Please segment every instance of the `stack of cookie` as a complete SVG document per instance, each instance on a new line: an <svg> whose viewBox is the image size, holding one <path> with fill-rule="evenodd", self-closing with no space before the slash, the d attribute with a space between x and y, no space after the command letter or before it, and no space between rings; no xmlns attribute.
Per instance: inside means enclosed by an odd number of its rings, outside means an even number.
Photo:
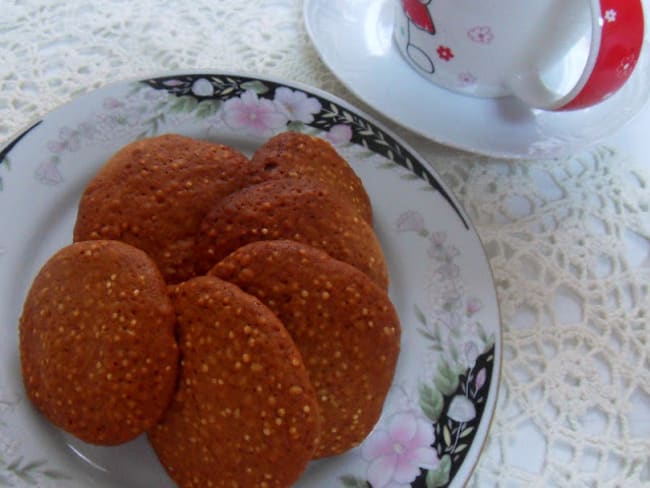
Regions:
<svg viewBox="0 0 650 488"><path fill-rule="evenodd" d="M40 271L26 299L20 325L20 344L24 383L31 401L51 422L88 442L108 445L122 443L145 432L169 475L182 487L229 486L285 487L294 483L310 460L341 453L361 443L376 423L393 376L399 350L400 324L386 292L388 281L385 260L372 227L371 204L361 182L345 160L324 140L296 133L282 133L266 142L250 159L230 147L169 134L129 144L110 159L87 186L80 203L73 244L59 251Z"/></svg>

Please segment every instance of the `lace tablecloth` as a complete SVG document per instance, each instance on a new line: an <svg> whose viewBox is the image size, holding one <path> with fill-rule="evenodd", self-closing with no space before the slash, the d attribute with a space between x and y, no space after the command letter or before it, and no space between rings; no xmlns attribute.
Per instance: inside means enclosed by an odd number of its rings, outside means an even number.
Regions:
<svg viewBox="0 0 650 488"><path fill-rule="evenodd" d="M650 114L647 108L630 125L601 144L564 160L514 161L491 159L442 147L388 123L426 158L455 193L475 223L489 255L502 311L504 363L499 401L489 439L469 486L650 486L650 165L644 128L650 127ZM253 73L298 81L329 91L373 113L356 100L321 63L303 28L301 0L248 1L219 0L183 2L158 0L88 2L83 0L11 0L2 4L0 15L0 145L35 119L79 94L114 81L149 76L168 71L208 69Z"/></svg>

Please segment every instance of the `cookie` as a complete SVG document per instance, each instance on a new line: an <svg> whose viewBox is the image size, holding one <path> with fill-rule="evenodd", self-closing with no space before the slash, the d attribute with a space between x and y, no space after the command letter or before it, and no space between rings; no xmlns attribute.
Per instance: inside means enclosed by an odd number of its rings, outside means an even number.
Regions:
<svg viewBox="0 0 650 488"><path fill-rule="evenodd" d="M20 321L20 348L23 379L28 396L37 409L54 424L86 442L105 445L119 444L134 438L155 425L162 417L171 399L176 382L178 366L178 350L174 335L175 317L163 278L149 257L143 252L129 245L114 241L88 241L70 245L57 252L42 268L35 279L27 296Z"/></svg>
<svg viewBox="0 0 650 488"><path fill-rule="evenodd" d="M244 155L227 146L176 135L163 135L130 143L115 154L100 170L87 186L80 201L73 240L110 239L124 241L147 252L157 264L168 283L180 282L196 274L194 267L194 239L202 218L210 206L220 198L246 185L250 162Z"/></svg>
<svg viewBox="0 0 650 488"><path fill-rule="evenodd" d="M254 153L251 162L258 181L280 178L310 178L330 187L335 192L346 202L353 207L358 216L372 224L372 210L370 200L360 179L344 158L341 157L330 143L321 138L295 132L285 132L272 137Z"/></svg>
<svg viewBox="0 0 650 488"><path fill-rule="evenodd" d="M364 274L352 266L332 258L324 252L293 241L261 241L242 247L217 264L209 273L235 284L263 301L284 324L302 355L319 403L323 426L315 457L323 457L341 453L357 445L366 437L378 420L385 397L391 384L399 351L400 325L395 311L386 293Z"/></svg>
<svg viewBox="0 0 650 488"><path fill-rule="evenodd" d="M236 249L248 243L263 240L294 240L323 250L333 257L356 267L368 275L384 290L389 285L385 260L378 240L370 225L358 216L327 187L315 181L288 178L273 180L245 188L217 202L203 219L197 247L201 260L200 271L207 271L210 267Z"/></svg>
<svg viewBox="0 0 650 488"><path fill-rule="evenodd" d="M182 357L179 389L162 422L149 432L149 438L161 462L175 482L182 488L227 487L288 487L299 477L313 453L320 428L317 402L301 357L289 335L275 315L257 299L245 293L235 286L213 277L203 276L172 287L172 299L177 315L179 345Z"/></svg>

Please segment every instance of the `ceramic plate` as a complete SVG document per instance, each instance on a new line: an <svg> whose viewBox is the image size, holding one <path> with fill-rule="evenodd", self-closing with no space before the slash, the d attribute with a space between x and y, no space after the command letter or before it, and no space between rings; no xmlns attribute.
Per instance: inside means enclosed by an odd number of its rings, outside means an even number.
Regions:
<svg viewBox="0 0 650 488"><path fill-rule="evenodd" d="M514 98L484 99L463 96L435 86L421 76L404 61L392 39L396 0L306 0L304 4L304 19L309 36L325 64L354 94L385 116L397 123L439 143L482 154L506 158L529 158L556 157L568 155L611 134L634 116L647 100L650 93L650 58L646 44L636 70L621 91L597 106L572 112L552 112L530 109ZM560 83L575 76L576 65L570 61L581 58L579 51L557 69L556 79Z"/></svg>
<svg viewBox="0 0 650 488"><path fill-rule="evenodd" d="M0 247L0 484L79 487L173 487L144 437L118 447L98 447L84 444L53 427L30 406L22 387L17 346L17 323L26 293L38 269L58 249L70 243L76 208L84 186L108 157L133 139L173 132L228 144L250 154L270 136L284 130L301 131L328 139L350 163L363 180L374 206L376 230L387 258L391 280L390 294L403 324L402 347L395 378L378 425L362 445L340 456L311 463L297 486L385 487L408 486L425 487L460 486L468 479L484 444L495 406L501 361L501 332L494 286L486 256L474 229L450 192L419 156L378 123L346 103L318 90L279 81L231 74L179 74L112 85L86 95L58 109L20 135L0 153L0 213L3 224Z"/></svg>

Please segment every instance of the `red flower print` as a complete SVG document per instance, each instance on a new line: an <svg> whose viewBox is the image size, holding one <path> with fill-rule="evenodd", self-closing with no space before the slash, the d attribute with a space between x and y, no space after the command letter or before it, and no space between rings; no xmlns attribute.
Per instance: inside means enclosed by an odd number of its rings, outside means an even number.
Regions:
<svg viewBox="0 0 650 488"><path fill-rule="evenodd" d="M442 59L446 61L450 61L454 56L453 52L452 51L449 47L440 45L437 50L438 56Z"/></svg>

